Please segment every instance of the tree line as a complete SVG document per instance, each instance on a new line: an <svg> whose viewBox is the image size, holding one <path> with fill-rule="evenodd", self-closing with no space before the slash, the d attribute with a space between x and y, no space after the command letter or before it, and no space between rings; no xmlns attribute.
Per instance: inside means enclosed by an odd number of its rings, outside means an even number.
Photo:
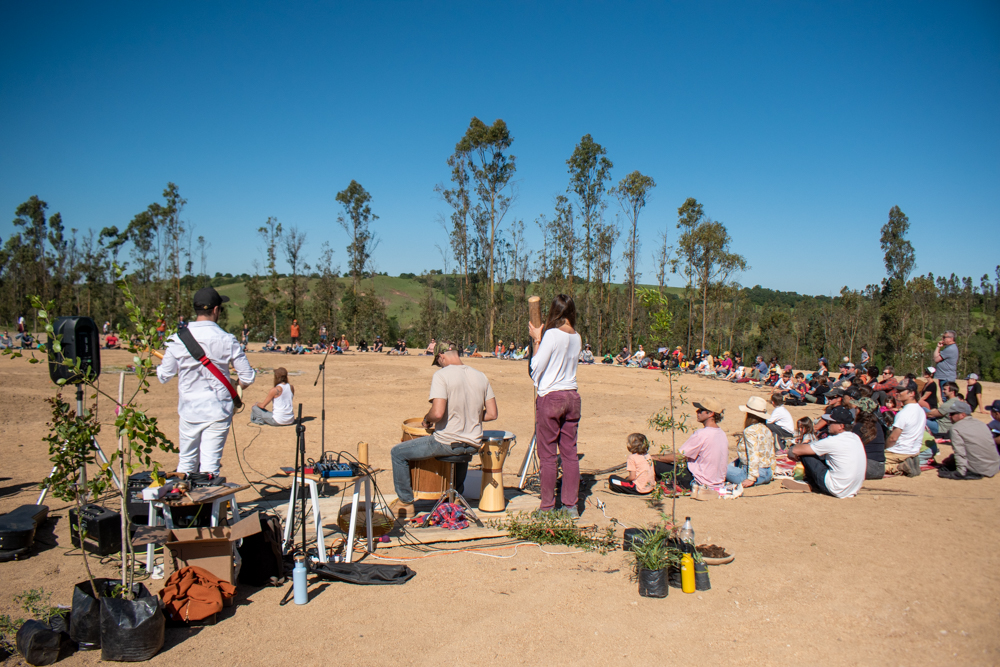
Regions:
<svg viewBox="0 0 1000 667"><path fill-rule="evenodd" d="M689 355L695 349L780 359L801 368L815 367L818 357L858 359L865 344L876 362L914 371L928 364L936 339L945 328L958 332L964 371L1000 381L1000 266L994 277L912 276L917 259L908 238L909 219L893 206L879 237L887 275L880 283L860 289L843 288L837 298L815 297L740 285L739 279L751 266L734 248L725 223L709 218L702 203L690 197L678 206L672 245L666 227L653 239L643 239L639 220L657 185L653 177L633 169L615 183L608 151L589 134L582 137L566 160L567 184L550 211L540 213L529 223L540 231L540 244L529 248L525 219L511 217L517 164L511 132L502 118L488 124L474 117L447 159L449 181L434 187L449 212L443 222L447 243L438 247L444 269L421 275L425 288L418 321L405 328L387 314L384 295L379 294L374 259L379 242L372 195L353 179L335 198L342 209L336 220L347 236L345 285L330 242L322 242L311 266L306 233L270 217L257 229L265 265L254 263L244 280L243 320L255 340L288 332L288 323L297 318L307 339L317 340L319 327L371 340L377 335L423 347L431 337L490 350L497 340L524 342L528 295L537 294L547 300L559 293L571 294L577 302L580 333L599 352L682 346ZM60 312L87 315L125 325L120 298L114 287L113 265L123 265L143 308L164 304L169 318L190 317L192 292L213 281L206 272L208 243L182 219L185 203L176 184L168 183L159 202L152 203L122 228L67 232L60 214L47 215L47 204L35 195L15 209L15 231L0 249L0 321L11 322L19 315L31 315L29 294L55 300ZM639 269L644 243L652 242L653 274L644 282ZM681 290L667 289L672 275L680 279Z"/></svg>

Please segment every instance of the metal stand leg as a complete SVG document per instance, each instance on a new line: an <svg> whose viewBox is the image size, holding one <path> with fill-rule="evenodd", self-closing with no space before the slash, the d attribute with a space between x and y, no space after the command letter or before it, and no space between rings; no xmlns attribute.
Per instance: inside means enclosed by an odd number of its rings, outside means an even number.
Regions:
<svg viewBox="0 0 1000 667"><path fill-rule="evenodd" d="M523 490L529 473L529 466L533 472L537 472L538 469L536 455L536 438L534 433L526 452L519 469L519 489Z"/></svg>
<svg viewBox="0 0 1000 667"><path fill-rule="evenodd" d="M324 563L328 562L325 545L322 522L322 517L319 505L318 488L317 483L313 480L307 478L305 482L309 488L317 542L317 550L320 562ZM299 484L293 484L286 512L286 518L282 544L283 553L287 553L291 547L292 527Z"/></svg>
<svg viewBox="0 0 1000 667"><path fill-rule="evenodd" d="M367 553L373 552L373 525L371 495L371 482L369 477L366 476L355 480L352 501L352 508L345 554L345 562L349 563L352 562L353 556L354 537L356 532L356 520L360 490L359 486L363 481L365 490L365 498L366 506L365 511L367 542Z"/></svg>

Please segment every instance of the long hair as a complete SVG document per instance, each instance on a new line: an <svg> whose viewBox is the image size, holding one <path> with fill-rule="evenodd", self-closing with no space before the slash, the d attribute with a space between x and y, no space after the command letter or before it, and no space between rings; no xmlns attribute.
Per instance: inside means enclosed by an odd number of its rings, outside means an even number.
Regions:
<svg viewBox="0 0 1000 667"><path fill-rule="evenodd" d="M283 367L278 367L273 370L274 376L274 386L284 383L288 383L288 371Z"/></svg>
<svg viewBox="0 0 1000 667"><path fill-rule="evenodd" d="M563 294L559 294L552 301L546 322L542 332L542 336L550 329L557 328L568 322L572 328L576 329L576 309L574 301L570 296Z"/></svg>
<svg viewBox="0 0 1000 667"><path fill-rule="evenodd" d="M755 424L766 424L766 419L759 416L755 414L747 412L745 416L744 426L744 430L745 429Z"/></svg>
<svg viewBox="0 0 1000 667"><path fill-rule="evenodd" d="M861 442L866 445L876 439L878 435L878 420L874 413L859 410L856 420L859 427Z"/></svg>

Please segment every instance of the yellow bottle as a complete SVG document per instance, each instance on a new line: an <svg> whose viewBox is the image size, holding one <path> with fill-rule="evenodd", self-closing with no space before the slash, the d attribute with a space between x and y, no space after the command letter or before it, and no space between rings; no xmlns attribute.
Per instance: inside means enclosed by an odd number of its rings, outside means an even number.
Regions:
<svg viewBox="0 0 1000 667"><path fill-rule="evenodd" d="M681 560L681 583L682 592L688 594L694 593L696 589L693 556L689 553L684 553Z"/></svg>

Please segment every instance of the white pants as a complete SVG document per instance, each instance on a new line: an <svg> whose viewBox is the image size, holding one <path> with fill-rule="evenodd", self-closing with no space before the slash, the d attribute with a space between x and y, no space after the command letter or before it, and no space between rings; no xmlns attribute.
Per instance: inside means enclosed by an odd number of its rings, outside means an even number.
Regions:
<svg viewBox="0 0 1000 667"><path fill-rule="evenodd" d="M184 473L192 473L197 472L219 474L221 467L221 459L231 421L231 417L227 419L213 422L192 423L181 419L179 423L179 460L177 471Z"/></svg>

